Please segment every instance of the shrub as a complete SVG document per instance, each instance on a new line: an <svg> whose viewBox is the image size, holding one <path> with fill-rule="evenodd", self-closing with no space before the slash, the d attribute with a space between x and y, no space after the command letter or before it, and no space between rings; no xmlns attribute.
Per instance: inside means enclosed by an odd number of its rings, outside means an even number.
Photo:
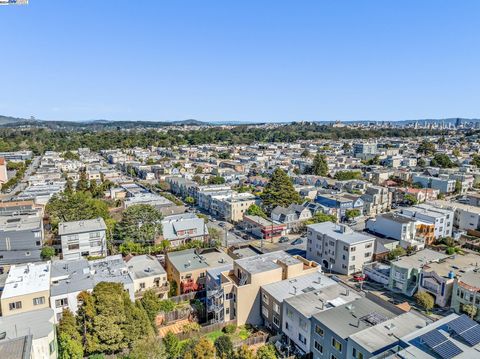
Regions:
<svg viewBox="0 0 480 359"><path fill-rule="evenodd" d="M229 324L227 325L223 328L223 332L227 334L233 334L236 330L236 326L233 324Z"/></svg>

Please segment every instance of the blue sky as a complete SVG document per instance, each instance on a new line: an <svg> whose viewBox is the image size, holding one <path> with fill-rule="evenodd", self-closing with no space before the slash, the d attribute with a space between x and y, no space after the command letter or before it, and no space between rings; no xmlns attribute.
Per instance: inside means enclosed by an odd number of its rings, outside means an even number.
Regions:
<svg viewBox="0 0 480 359"><path fill-rule="evenodd" d="M0 6L0 50L2 62L0 69L0 114L60 120L180 120L192 118L205 121L256 121L397 120L421 118L480 117L480 0L410 0L395 1L353 0L314 0L310 1L264 0L221 1L153 0L134 1L120 0L30 0L29 6Z"/></svg>

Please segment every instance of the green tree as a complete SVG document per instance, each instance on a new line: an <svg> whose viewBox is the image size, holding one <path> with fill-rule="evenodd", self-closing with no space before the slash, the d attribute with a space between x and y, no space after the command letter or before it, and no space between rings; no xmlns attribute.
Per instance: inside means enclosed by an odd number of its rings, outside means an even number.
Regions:
<svg viewBox="0 0 480 359"><path fill-rule="evenodd" d="M329 221L334 223L337 221L337 217L334 215L329 215L319 212L318 212L305 222L306 225L318 223L327 222Z"/></svg>
<svg viewBox="0 0 480 359"><path fill-rule="evenodd" d="M451 160L449 156L443 153L436 153L430 163L433 166L444 168L451 168L455 167L455 165Z"/></svg>
<svg viewBox="0 0 480 359"><path fill-rule="evenodd" d="M70 151L66 151L68 152L63 153L62 157L66 160L75 160L79 161L80 159L79 155Z"/></svg>
<svg viewBox="0 0 480 359"><path fill-rule="evenodd" d="M215 349L212 344L209 340L205 338L200 338L193 347L192 350L185 353L184 356L185 359L214 359L215 357Z"/></svg>
<svg viewBox="0 0 480 359"><path fill-rule="evenodd" d="M166 335L164 336L163 341L165 347L166 355L167 359L176 359L180 357L181 352L181 348L180 343L178 339L173 332L169 331L168 331Z"/></svg>
<svg viewBox="0 0 480 359"><path fill-rule="evenodd" d="M170 281L170 288L168 296L171 297L176 296L178 291L178 285L176 281Z"/></svg>
<svg viewBox="0 0 480 359"><path fill-rule="evenodd" d="M435 148L435 144L432 143L427 140L423 140L417 149L417 153L426 155L427 156L434 154L436 150Z"/></svg>
<svg viewBox="0 0 480 359"><path fill-rule="evenodd" d="M185 202L190 205L193 205L195 203L195 199L193 197L189 196L188 195L185 199Z"/></svg>
<svg viewBox="0 0 480 359"><path fill-rule="evenodd" d="M418 160L417 158L417 166L422 167L422 168L426 166L426 162L423 158L419 158Z"/></svg>
<svg viewBox="0 0 480 359"><path fill-rule="evenodd" d="M475 154L474 153L470 162L470 164L476 166L476 167L480 167L480 155Z"/></svg>
<svg viewBox="0 0 480 359"><path fill-rule="evenodd" d="M157 295L154 290L150 289L145 291L140 301L140 302L151 322L153 326L154 325L156 317L160 310L160 301Z"/></svg>
<svg viewBox="0 0 480 359"><path fill-rule="evenodd" d="M415 294L415 298L417 302L420 306L424 308L427 313L434 307L434 299L432 295L427 292L418 292Z"/></svg>
<svg viewBox="0 0 480 359"><path fill-rule="evenodd" d="M478 310L476 306L472 304L463 304L461 310L465 313L472 319L473 319L476 317Z"/></svg>
<svg viewBox="0 0 480 359"><path fill-rule="evenodd" d="M54 248L49 246L46 246L42 248L41 253L41 258L44 260L49 260L53 257L55 256L55 250Z"/></svg>
<svg viewBox="0 0 480 359"><path fill-rule="evenodd" d="M456 180L455 184L455 188L454 193L456 194L460 194L462 191L462 182L460 180Z"/></svg>
<svg viewBox="0 0 480 359"><path fill-rule="evenodd" d="M328 172L328 164L325 155L322 155L317 153L315 157L314 158L312 168L312 174L319 176L327 176Z"/></svg>
<svg viewBox="0 0 480 359"><path fill-rule="evenodd" d="M246 214L249 215L253 215L258 216L262 218L267 218L267 216L260 206L256 205L257 204L253 204L247 209Z"/></svg>
<svg viewBox="0 0 480 359"><path fill-rule="evenodd" d="M416 197L410 194L405 194L403 200L410 205L414 205L418 203Z"/></svg>
<svg viewBox="0 0 480 359"><path fill-rule="evenodd" d="M68 194L72 194L73 192L73 181L71 177L67 177L65 187L64 192Z"/></svg>
<svg viewBox="0 0 480 359"><path fill-rule="evenodd" d="M122 219L115 227L115 238L120 241L131 241L135 243L153 243L158 235L162 234L162 226L161 224L162 216L161 212L151 205L140 204L128 207L122 214Z"/></svg>
<svg viewBox="0 0 480 359"><path fill-rule="evenodd" d="M347 180L360 179L362 178L362 173L359 171L339 171L335 173L334 178L341 181Z"/></svg>
<svg viewBox="0 0 480 359"><path fill-rule="evenodd" d="M66 333L60 333L58 337L58 343L59 359L83 359L84 355L82 345L79 341L75 340Z"/></svg>
<svg viewBox="0 0 480 359"><path fill-rule="evenodd" d="M218 185L220 184L224 184L225 182L225 178L220 176L213 176L208 179L208 184Z"/></svg>
<svg viewBox="0 0 480 359"><path fill-rule="evenodd" d="M294 203L299 203L301 199L300 195L296 192L290 179L286 173L280 168L276 168L274 171L270 180L266 186L261 196L264 206L270 211L277 206L287 207Z"/></svg>
<svg viewBox="0 0 480 359"><path fill-rule="evenodd" d="M306 158L310 156L310 151L308 149L304 149L302 153L301 152L301 157L302 157Z"/></svg>
<svg viewBox="0 0 480 359"><path fill-rule="evenodd" d="M246 345L244 343L241 347L236 350L233 356L234 359L255 359L255 352Z"/></svg>
<svg viewBox="0 0 480 359"><path fill-rule="evenodd" d="M346 211L346 215L347 219L352 219L357 217L361 215L361 211L357 209L349 209L347 210Z"/></svg>
<svg viewBox="0 0 480 359"><path fill-rule="evenodd" d="M222 335L215 340L214 344L216 351L217 354L219 358L231 358L233 354L233 350L234 350L232 341L230 337L226 335Z"/></svg>
<svg viewBox="0 0 480 359"><path fill-rule="evenodd" d="M76 190L80 192L84 192L88 190L89 186L89 182L88 181L86 172L85 168L84 168L80 170L80 176L78 182L77 180Z"/></svg>
<svg viewBox="0 0 480 359"><path fill-rule="evenodd" d="M389 260L393 260L401 256L404 256L406 253L405 249L403 247L399 246L397 246L397 247L393 249L388 253L387 257Z"/></svg>
<svg viewBox="0 0 480 359"><path fill-rule="evenodd" d="M256 358L257 359L278 359L276 350L274 346L270 344L260 347L257 351Z"/></svg>
<svg viewBox="0 0 480 359"><path fill-rule="evenodd" d="M154 336L149 336L145 338L137 341L133 345L131 352L130 350L129 356L133 359L157 359L166 357L165 349L160 339Z"/></svg>
<svg viewBox="0 0 480 359"><path fill-rule="evenodd" d="M342 150L345 152L350 151L352 147L349 143L344 143L342 146Z"/></svg>

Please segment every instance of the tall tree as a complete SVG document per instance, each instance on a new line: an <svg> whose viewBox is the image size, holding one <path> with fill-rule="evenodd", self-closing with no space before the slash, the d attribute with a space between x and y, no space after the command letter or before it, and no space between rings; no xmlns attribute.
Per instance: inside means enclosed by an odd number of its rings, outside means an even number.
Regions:
<svg viewBox="0 0 480 359"><path fill-rule="evenodd" d="M205 338L200 338L195 344L192 349L184 354L184 359L215 359L215 348L209 340Z"/></svg>
<svg viewBox="0 0 480 359"><path fill-rule="evenodd" d="M302 200L298 192L296 192L290 179L286 173L280 168L276 168L274 171L270 180L266 186L261 196L264 206L270 211L277 206L287 207L294 203L298 203Z"/></svg>
<svg viewBox="0 0 480 359"><path fill-rule="evenodd" d="M233 353L234 350L233 345L231 338L227 335L222 335L215 340L214 344L218 358L230 359L232 357Z"/></svg>
<svg viewBox="0 0 480 359"><path fill-rule="evenodd" d="M328 163L327 163L325 155L320 155L322 154L317 153L314 158L312 168L312 174L319 176L327 176L328 172Z"/></svg>
<svg viewBox="0 0 480 359"><path fill-rule="evenodd" d="M161 224L162 216L161 212L151 205L140 204L128 207L122 214L122 220L115 226L115 236L117 240L124 241L128 240L137 243L153 243L158 235L162 234L162 226Z"/></svg>
<svg viewBox="0 0 480 359"><path fill-rule="evenodd" d="M428 156L434 154L436 150L435 148L435 144L427 140L423 140L417 149L417 153L423 154Z"/></svg>
<svg viewBox="0 0 480 359"><path fill-rule="evenodd" d="M173 332L169 331L168 331L166 335L164 336L163 341L165 347L166 355L167 359L178 359L180 356L181 350L180 343L178 339Z"/></svg>
<svg viewBox="0 0 480 359"><path fill-rule="evenodd" d="M89 186L89 183L87 178L86 169L84 168L80 170L80 176L78 182L77 180L76 190L80 192L84 192L88 190Z"/></svg>
<svg viewBox="0 0 480 359"><path fill-rule="evenodd" d="M247 210L247 215L253 215L258 216L263 218L267 218L267 216L260 206L259 206L256 204L252 204Z"/></svg>
<svg viewBox="0 0 480 359"><path fill-rule="evenodd" d="M270 344L260 347L257 351L256 358L257 359L277 359L277 357L276 350L274 346Z"/></svg>

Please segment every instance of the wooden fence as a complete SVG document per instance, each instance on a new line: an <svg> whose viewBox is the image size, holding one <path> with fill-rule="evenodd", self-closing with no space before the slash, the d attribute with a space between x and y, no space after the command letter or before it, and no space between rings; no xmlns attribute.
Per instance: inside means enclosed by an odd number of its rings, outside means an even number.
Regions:
<svg viewBox="0 0 480 359"><path fill-rule="evenodd" d="M206 291L204 290L202 291L200 291L183 294L178 296L170 297L169 299L173 301L178 304L178 303L191 300L194 299L204 299L206 296Z"/></svg>
<svg viewBox="0 0 480 359"><path fill-rule="evenodd" d="M255 334L252 336L244 340L238 340L233 342L233 346L236 348L241 346L244 345L250 346L260 344L264 344L266 343L269 336L267 333L261 333L259 334Z"/></svg>

